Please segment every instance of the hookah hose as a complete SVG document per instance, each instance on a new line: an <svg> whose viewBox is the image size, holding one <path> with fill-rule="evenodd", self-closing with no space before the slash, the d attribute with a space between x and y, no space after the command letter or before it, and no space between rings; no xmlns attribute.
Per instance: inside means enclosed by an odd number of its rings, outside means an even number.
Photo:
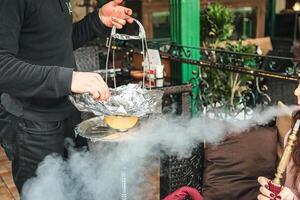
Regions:
<svg viewBox="0 0 300 200"><path fill-rule="evenodd" d="M300 113L299 111L294 115L293 119L296 119L296 121L293 127L292 132L289 136L288 139L288 141L281 159L278 165L275 177L272 181L269 181L268 186L269 186L269 190L274 193L275 196L274 199L275 200L278 195L281 191L282 190L282 186L281 181L286 170L287 166L290 161L297 137L300 125L300 120L299 115L300 117Z"/></svg>

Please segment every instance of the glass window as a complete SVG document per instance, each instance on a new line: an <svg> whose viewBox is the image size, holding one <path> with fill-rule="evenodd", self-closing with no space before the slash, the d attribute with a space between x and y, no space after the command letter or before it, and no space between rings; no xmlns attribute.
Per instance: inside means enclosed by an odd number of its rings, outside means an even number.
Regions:
<svg viewBox="0 0 300 200"><path fill-rule="evenodd" d="M153 38L166 38L170 37L170 15L169 11L161 11L159 12L153 12L152 15L153 33Z"/></svg>

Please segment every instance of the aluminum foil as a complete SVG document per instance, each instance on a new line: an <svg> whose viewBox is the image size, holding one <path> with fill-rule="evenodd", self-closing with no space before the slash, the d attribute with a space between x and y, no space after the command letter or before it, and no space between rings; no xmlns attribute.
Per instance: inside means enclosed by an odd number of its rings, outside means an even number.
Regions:
<svg viewBox="0 0 300 200"><path fill-rule="evenodd" d="M104 102L94 100L90 94L77 94L72 96L71 95L69 99L78 110L84 112L93 112L96 116L115 115L132 115L140 117L144 116L148 114L154 114L161 113L163 91L159 90L150 90L142 89L140 85L136 84L127 84L110 90L111 96L109 100Z"/></svg>

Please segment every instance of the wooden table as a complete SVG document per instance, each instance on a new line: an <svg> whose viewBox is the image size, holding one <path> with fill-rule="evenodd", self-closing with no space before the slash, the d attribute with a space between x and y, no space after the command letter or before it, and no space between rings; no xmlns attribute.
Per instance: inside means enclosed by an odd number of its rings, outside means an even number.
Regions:
<svg viewBox="0 0 300 200"><path fill-rule="evenodd" d="M19 195L17 189L14 184L12 176L11 163L6 156L6 155L3 149L0 146L0 199L3 200L19 200Z"/></svg>

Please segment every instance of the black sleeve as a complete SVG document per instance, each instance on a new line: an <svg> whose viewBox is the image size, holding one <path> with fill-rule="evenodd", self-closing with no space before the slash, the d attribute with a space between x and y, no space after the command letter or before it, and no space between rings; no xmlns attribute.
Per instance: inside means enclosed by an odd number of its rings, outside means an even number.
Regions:
<svg viewBox="0 0 300 200"><path fill-rule="evenodd" d="M93 12L94 13L89 14L83 19L80 21L73 24L73 37L72 35L73 43L73 49L75 50L81 47L89 41L94 38L101 35L106 38L109 34L111 29L106 27L101 21L98 15L99 10L98 9Z"/></svg>
<svg viewBox="0 0 300 200"><path fill-rule="evenodd" d="M17 58L17 54L19 47L18 43L22 25L26 16L30 14L30 12L27 0L1 0L0 7L0 92L5 92L15 96L26 97L43 97L56 98L67 95L71 93L72 69L55 66L40 66L27 63Z"/></svg>

